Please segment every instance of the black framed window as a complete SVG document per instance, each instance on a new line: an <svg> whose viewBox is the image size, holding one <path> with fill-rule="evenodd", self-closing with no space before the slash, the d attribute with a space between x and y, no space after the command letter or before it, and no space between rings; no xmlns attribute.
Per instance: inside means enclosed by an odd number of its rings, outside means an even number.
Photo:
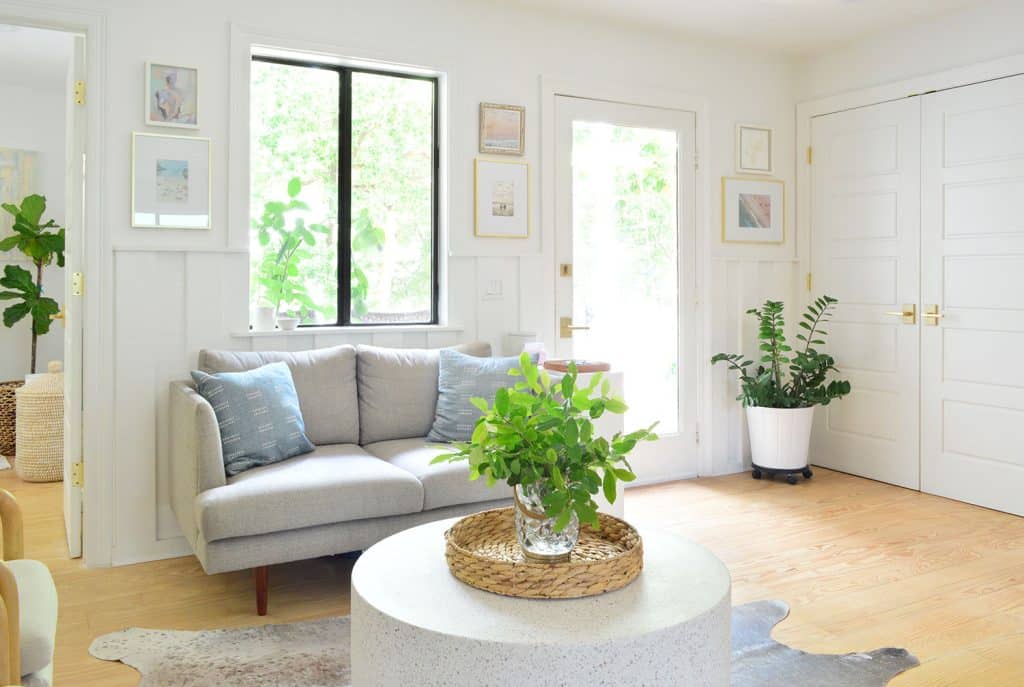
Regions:
<svg viewBox="0 0 1024 687"><path fill-rule="evenodd" d="M250 86L250 205L251 225L250 306L274 306L280 316L298 317L301 326L428 324L438 323L438 79L431 77L330 65L275 57L253 56Z"/></svg>

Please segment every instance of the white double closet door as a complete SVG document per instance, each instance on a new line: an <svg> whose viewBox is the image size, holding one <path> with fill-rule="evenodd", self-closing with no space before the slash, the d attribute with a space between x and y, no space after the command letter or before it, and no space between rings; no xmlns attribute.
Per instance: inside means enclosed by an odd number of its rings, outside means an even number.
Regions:
<svg viewBox="0 0 1024 687"><path fill-rule="evenodd" d="M831 350L854 392L818 413L812 447L815 464L1024 516L1024 134L1024 74L818 117L811 122L813 151L811 251L815 293L828 293L841 301L830 331Z"/></svg>

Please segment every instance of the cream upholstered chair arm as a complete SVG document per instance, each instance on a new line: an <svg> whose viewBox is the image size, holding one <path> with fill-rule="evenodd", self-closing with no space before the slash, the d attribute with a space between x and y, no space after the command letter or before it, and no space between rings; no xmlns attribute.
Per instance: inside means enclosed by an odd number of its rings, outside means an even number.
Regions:
<svg viewBox="0 0 1024 687"><path fill-rule="evenodd" d="M21 684L21 660L19 603L17 585L13 574L5 564L0 561L0 679L11 684Z"/></svg>
<svg viewBox="0 0 1024 687"><path fill-rule="evenodd" d="M14 496L9 491L0 489L0 528L2 528L2 552L0 552L0 560L16 560L24 557L24 535L23 518L21 509Z"/></svg>
<svg viewBox="0 0 1024 687"><path fill-rule="evenodd" d="M213 408L208 401L199 394L189 382L175 381L170 384L170 416L171 504L183 534L194 548L197 542L199 531L195 513L195 501L197 496L203 492L226 484L219 427Z"/></svg>

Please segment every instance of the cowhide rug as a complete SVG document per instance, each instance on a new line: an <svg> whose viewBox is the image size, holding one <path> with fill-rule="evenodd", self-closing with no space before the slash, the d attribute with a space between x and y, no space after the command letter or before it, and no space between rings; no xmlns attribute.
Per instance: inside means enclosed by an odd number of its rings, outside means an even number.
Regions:
<svg viewBox="0 0 1024 687"><path fill-rule="evenodd" d="M132 628L96 638L88 650L95 658L121 662L140 670L140 687L268 687L347 687L349 683L349 617L335 617L314 621L236 629L191 632ZM835 655L805 653L771 640L771 629L789 614L788 606L782 601L761 601L734 607L732 614L732 687L883 687L896 675L920 663L904 649L884 648L862 653Z"/></svg>

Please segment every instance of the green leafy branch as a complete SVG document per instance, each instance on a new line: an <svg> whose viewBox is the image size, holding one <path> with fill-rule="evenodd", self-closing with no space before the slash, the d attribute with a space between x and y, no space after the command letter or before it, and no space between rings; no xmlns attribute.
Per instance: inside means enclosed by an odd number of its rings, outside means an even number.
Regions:
<svg viewBox="0 0 1024 687"><path fill-rule="evenodd" d="M472 480L484 478L490 486L502 481L513 487L541 483L547 488L543 503L546 515L555 519L555 529L560 532L570 521L574 512L583 523L598 527L596 495L602 492L609 503L616 500L618 483L634 481L636 477L626 457L640 441L656 441L655 426L627 433L618 432L609 440L596 434L593 422L607 412L621 414L627 410L626 402L610 393L610 383L600 373L594 374L586 386L579 386L575 364L570 364L567 373L556 382L523 352L519 368L511 369L509 374L520 379L512 388L498 389L492 404L479 397L471 401L482 413L469 442L454 444L459 451L440 454L432 463L468 461Z"/></svg>

